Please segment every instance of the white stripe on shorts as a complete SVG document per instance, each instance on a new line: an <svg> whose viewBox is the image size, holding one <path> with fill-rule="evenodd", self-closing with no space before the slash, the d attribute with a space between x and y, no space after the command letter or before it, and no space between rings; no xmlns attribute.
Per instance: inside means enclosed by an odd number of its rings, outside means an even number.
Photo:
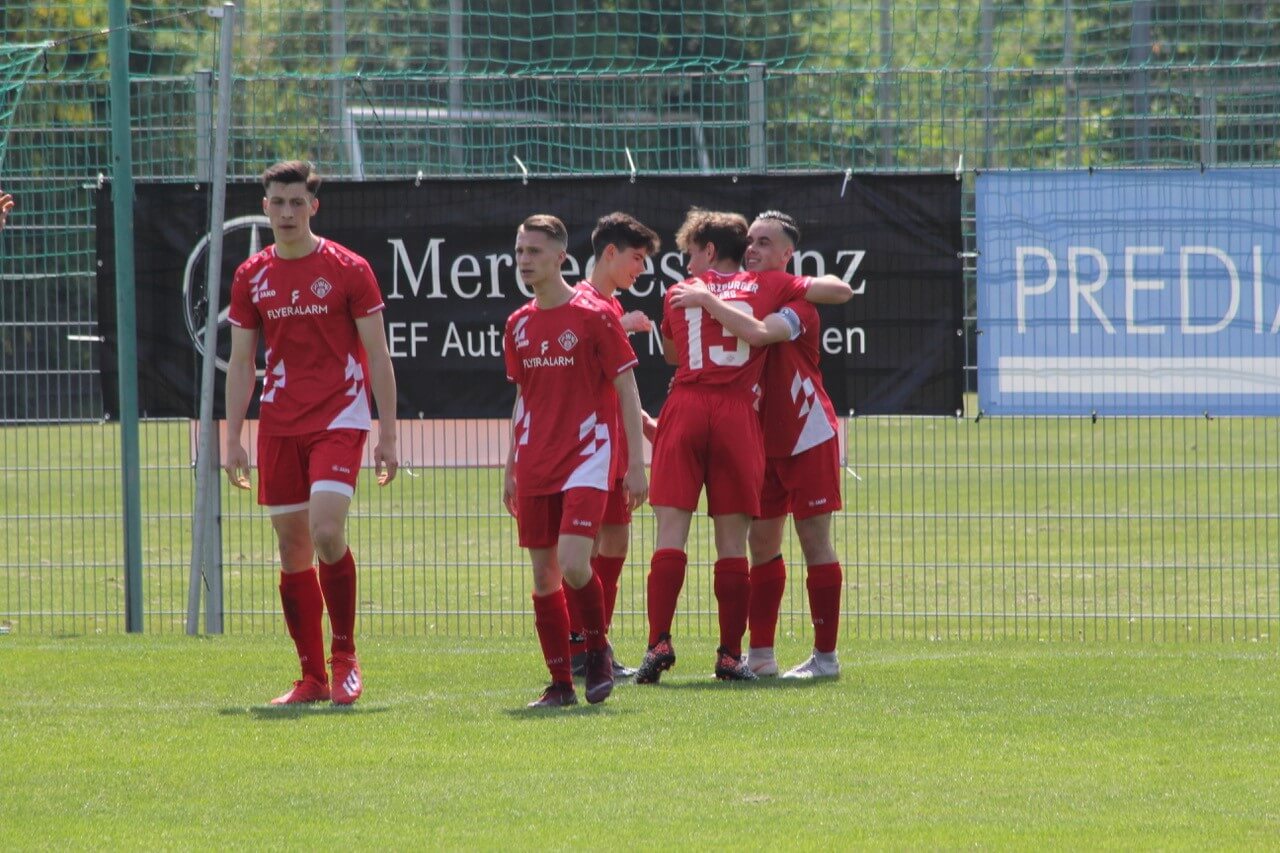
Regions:
<svg viewBox="0 0 1280 853"><path fill-rule="evenodd" d="M274 506L270 506L267 508L270 516L276 516L306 510L310 507L308 503L299 503L297 504Z"/></svg>
<svg viewBox="0 0 1280 853"><path fill-rule="evenodd" d="M354 487L340 481L320 480L312 483L310 492L311 491L312 496L318 492L331 492L341 494L348 498L352 498L354 494Z"/></svg>

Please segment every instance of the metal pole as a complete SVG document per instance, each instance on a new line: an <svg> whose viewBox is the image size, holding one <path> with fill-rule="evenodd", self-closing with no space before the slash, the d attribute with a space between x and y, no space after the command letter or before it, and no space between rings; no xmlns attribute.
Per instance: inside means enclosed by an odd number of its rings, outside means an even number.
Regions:
<svg viewBox="0 0 1280 853"><path fill-rule="evenodd" d="M188 635L197 633L201 582L208 583L209 607L206 617L206 631L220 634L222 627L222 604L221 565L210 558L218 551L209 543L218 533L218 506L213 503L220 466L213 415L213 403L217 355L217 338L222 273L223 226L225 219L226 185L231 97L232 48L236 7L227 1L220 10L211 10L211 14L221 18L217 117L212 168L210 234L206 281L207 315L204 330L199 439L197 455L197 493L186 628Z"/></svg>
<svg viewBox="0 0 1280 853"><path fill-rule="evenodd" d="M1150 73L1147 65L1152 54L1151 19L1151 0L1134 0L1132 8L1132 22L1129 64L1134 67L1131 77L1135 122L1134 134L1137 142L1137 159L1144 163L1150 161L1150 93L1149 89Z"/></svg>
<svg viewBox="0 0 1280 853"><path fill-rule="evenodd" d="M748 65L748 128L749 168L752 173L764 173L767 169L766 131L765 70L765 63L753 62Z"/></svg>
<svg viewBox="0 0 1280 853"><path fill-rule="evenodd" d="M347 122L344 70L346 55L346 15L345 0L331 0L330 11L330 49L332 78L331 83L331 105L333 126L340 135L344 135Z"/></svg>
<svg viewBox="0 0 1280 853"><path fill-rule="evenodd" d="M212 83L213 72L208 69L195 72L195 87L196 109L195 121L196 133L196 176L199 183L208 183L211 179L211 164L210 143L212 136L211 128L213 112Z"/></svg>
<svg viewBox="0 0 1280 853"><path fill-rule="evenodd" d="M883 166L892 166L895 160L894 133L893 124L896 112L894 108L893 92L895 80L894 75L892 0L881 0L879 11L879 47L881 70L878 75L876 105L878 117L877 162Z"/></svg>
<svg viewBox="0 0 1280 853"><path fill-rule="evenodd" d="M980 26L981 34L980 57L984 70L983 125L983 166L991 166L991 153L993 145L992 115L994 110L994 103L992 85L992 68L994 61L993 36L994 26L994 12L992 0L980 0Z"/></svg>
<svg viewBox="0 0 1280 853"><path fill-rule="evenodd" d="M1064 9L1064 51L1063 62L1067 69L1064 88L1066 132L1068 151L1067 164L1077 167L1081 164L1081 151L1082 137L1079 119L1078 93L1074 68L1075 63L1074 52L1075 48L1073 0L1065 0Z"/></svg>
<svg viewBox="0 0 1280 853"><path fill-rule="evenodd" d="M1209 167L1216 166L1217 138L1217 115L1216 92L1211 88L1201 93L1199 100L1201 111L1200 117L1201 131L1201 161L1204 166Z"/></svg>
<svg viewBox="0 0 1280 853"><path fill-rule="evenodd" d="M448 92L449 107L448 114L449 129L450 161L455 170L462 171L465 165L466 150L461 123L464 104L463 82L461 76L465 69L465 59L463 35L462 0L449 0L449 11L448 69L449 73Z"/></svg>
<svg viewBox="0 0 1280 853"><path fill-rule="evenodd" d="M130 88L128 64L129 40L126 0L109 0L109 50L112 133L113 216L115 231L117 331L121 444L126 631L133 633L143 631L139 423L137 375L137 342L133 218L134 197L131 149L131 127Z"/></svg>

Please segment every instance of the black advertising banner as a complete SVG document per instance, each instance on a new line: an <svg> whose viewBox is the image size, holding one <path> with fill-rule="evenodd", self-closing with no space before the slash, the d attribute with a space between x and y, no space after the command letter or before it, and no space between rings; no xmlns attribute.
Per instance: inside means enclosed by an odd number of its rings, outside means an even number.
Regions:
<svg viewBox="0 0 1280 853"><path fill-rule="evenodd" d="M590 272L590 231L598 217L615 210L627 211L656 230L664 241L660 252L621 300L626 310L641 310L656 322L653 333L630 338L640 360L637 376L646 410L659 412L672 370L663 360L658 329L665 289L685 276L685 258L675 249L673 236L691 206L741 212L749 219L762 210L780 209L797 218L803 237L794 263L801 274L838 274L853 285L856 296L845 306L821 308L824 377L829 394L840 414L955 414L961 407L963 380L960 185L952 175L853 176L840 174L737 177L587 178L520 180L327 181L312 228L369 259L386 300L385 323L398 381L400 417L507 417L514 399L500 356L505 318L533 295L518 278L512 258L516 226L531 213L551 213L566 221L571 237L564 277L574 284ZM209 186L169 183L136 185L134 218L140 408L149 417L197 417L200 331L205 320ZM220 303L219 359L226 360L230 344L226 312L232 275L238 265L272 239L258 184L228 185ZM99 304L104 396L116 400L114 240L109 186L98 198ZM215 411L221 416L223 374L220 370Z"/></svg>

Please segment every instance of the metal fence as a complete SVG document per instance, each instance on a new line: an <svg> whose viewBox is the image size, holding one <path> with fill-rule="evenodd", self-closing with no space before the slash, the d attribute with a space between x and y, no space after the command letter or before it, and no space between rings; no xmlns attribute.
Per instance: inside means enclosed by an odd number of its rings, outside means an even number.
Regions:
<svg viewBox="0 0 1280 853"><path fill-rule="evenodd" d="M538 174L626 174L625 149L646 173L955 169L964 183L966 248L974 248L973 168L1273 165L1280 161L1280 26L1249 4L981 3L964 12L921 3L792 3L786 21L812 18L810 30L781 35L771 11L748 2L724 14L757 18L648 52L647 23L611 25L579 8L574 30L461 1L416 12L355 0L309 4L296 17L274 2L249 9L238 37L231 176L247 178L277 156L308 155L337 177L520 176L513 152ZM845 503L834 529L845 570L844 633L849 637L1275 641L1280 627L1280 423L1270 418L983 418L973 405L960 418L849 418ZM100 388L93 199L111 162L110 105L101 12L67 0L50 4L9 4L3 13L14 43L55 42L0 95L9 122L0 139L0 182L21 204L0 238L0 529L0 629L33 633L123 631L124 595L119 413ZM499 502L501 422L409 422L402 452L412 468L388 490L361 482L350 534L361 569L361 629L367 633L478 634L530 631L527 564ZM217 28L196 4L174 4L172 19L132 20L131 147L137 177L192 182L208 177L207 131ZM190 552L194 432L189 422L147 420L141 430L145 630L182 630ZM222 496L226 630L279 632L271 528L247 495ZM715 622L708 524L698 519L690 548L692 570L679 615L681 632L710 632ZM614 631L639 640L652 518L638 513ZM787 538L791 577L780 630L804 636L809 631L798 547ZM973 306L974 258L969 258L966 305Z"/></svg>

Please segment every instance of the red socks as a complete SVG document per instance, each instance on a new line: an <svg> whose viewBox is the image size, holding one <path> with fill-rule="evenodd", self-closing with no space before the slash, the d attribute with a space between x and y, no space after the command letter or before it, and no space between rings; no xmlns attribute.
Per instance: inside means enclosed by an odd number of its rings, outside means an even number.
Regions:
<svg viewBox="0 0 1280 853"><path fill-rule="evenodd" d="M566 600L568 611L568 625L570 649L571 656L586 652L585 632L582 615L578 608L577 598L566 593Z"/></svg>
<svg viewBox="0 0 1280 853"><path fill-rule="evenodd" d="M553 681L572 683L571 665L568 638L569 620L566 598L563 587L548 595L542 596L534 594L532 598L535 616L535 625L546 664Z"/></svg>
<svg viewBox="0 0 1280 853"><path fill-rule="evenodd" d="M351 552L348 548L343 556L335 563L319 562L319 584L329 616L331 632L331 653L355 654L354 627L356 615L356 566Z"/></svg>
<svg viewBox="0 0 1280 853"><path fill-rule="evenodd" d="M653 646L662 634L670 634L678 599L684 582L687 564L686 552L676 549L661 549L654 552L647 581L649 634L648 645Z"/></svg>
<svg viewBox="0 0 1280 853"><path fill-rule="evenodd" d="M720 645L735 658L740 657L742 639L747 627L750 595L749 564L747 557L719 559L714 565L714 590L718 605L720 636Z"/></svg>
<svg viewBox="0 0 1280 853"><path fill-rule="evenodd" d="M838 562L808 567L807 584L812 620L814 628L814 649L825 654L836 650L839 624L841 592L843 587L842 569Z"/></svg>
<svg viewBox="0 0 1280 853"><path fill-rule="evenodd" d="M626 557L598 555L591 560L591 565L594 575L599 578L602 587L605 612L605 621L606 631L611 628L617 596L619 579L625 563Z"/></svg>
<svg viewBox="0 0 1280 853"><path fill-rule="evenodd" d="M564 589L571 614L575 608L581 615L586 649L592 651L604 648L607 643L604 602L600 579L593 573L588 583L577 590L565 583Z"/></svg>
<svg viewBox="0 0 1280 853"><path fill-rule="evenodd" d="M294 641L304 677L310 677L322 683L328 682L324 651L322 618L324 607L322 592L314 568L302 572L290 573L281 573L279 590L286 623L290 635Z"/></svg>
<svg viewBox="0 0 1280 853"><path fill-rule="evenodd" d="M779 555L768 561L750 568L750 585L749 608L750 648L769 648L774 646L781 602L785 592L786 572L783 557Z"/></svg>

